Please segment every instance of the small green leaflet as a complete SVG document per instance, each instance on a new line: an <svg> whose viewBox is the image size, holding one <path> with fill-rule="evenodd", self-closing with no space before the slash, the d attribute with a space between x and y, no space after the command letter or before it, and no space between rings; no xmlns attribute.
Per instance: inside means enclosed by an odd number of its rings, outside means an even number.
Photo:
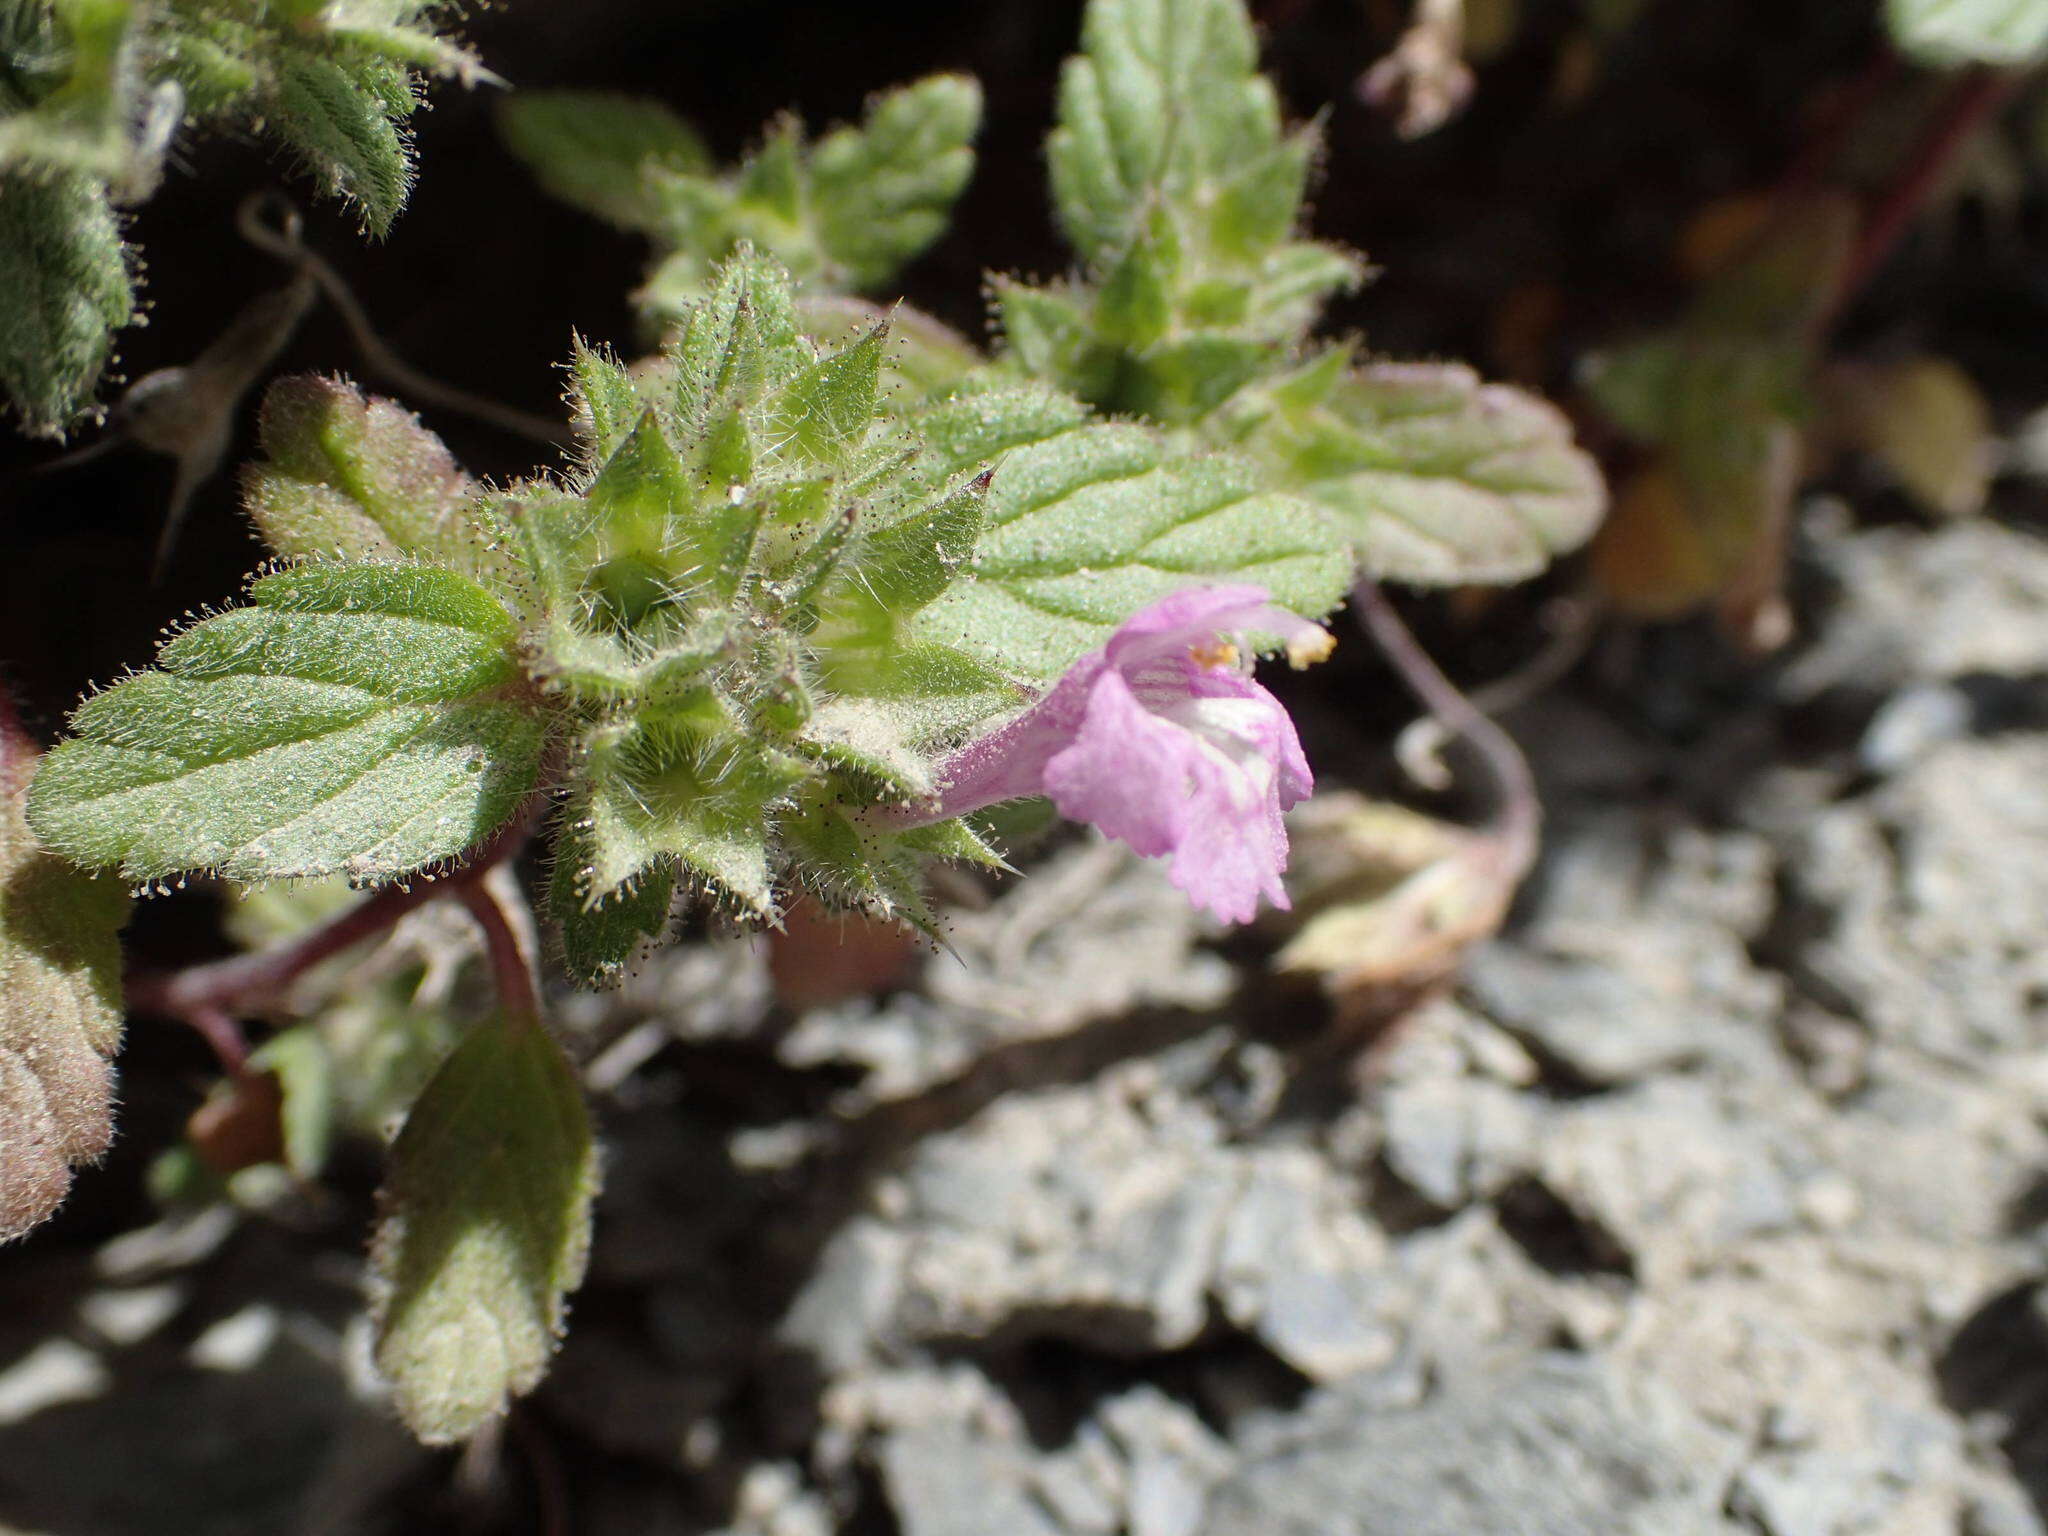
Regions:
<svg viewBox="0 0 2048 1536"><path fill-rule="evenodd" d="M1061 77L1058 125L1046 144L1056 204L1070 242L1086 261L1096 262L1119 254L1137 237L1150 204L1158 198L1191 203L1199 186L1269 148L1277 137L1277 104L1271 84L1256 73L1257 50L1248 17L1238 0L1091 0L1083 25L1083 54L1068 61Z"/></svg>
<svg viewBox="0 0 2048 1536"><path fill-rule="evenodd" d="M429 1082L392 1147L372 1256L378 1367L391 1382L398 1410L414 1433L431 1445L464 1440L540 1381L563 1326L566 1296L583 1278L598 1173L587 1111L573 1070L542 1023L509 1016L475 1025Z"/></svg>
<svg viewBox="0 0 2048 1536"><path fill-rule="evenodd" d="M968 76L938 75L875 97L861 126L836 128L817 143L809 160L819 243L848 288L867 291L886 283L904 263L933 243L944 232L952 205L973 174L972 142L980 125L982 105L980 86Z"/></svg>
<svg viewBox="0 0 2048 1536"><path fill-rule="evenodd" d="M518 91L501 99L496 110L499 132L512 152L527 164L548 194L630 230L655 234L664 230L670 208L656 188L661 175L702 175L711 171L711 157L698 135L663 103L616 93L566 90Z"/></svg>
<svg viewBox="0 0 2048 1536"><path fill-rule="evenodd" d="M1885 21L1901 50L1938 65L1985 64L2004 67L2026 67L2048 58L2048 5L2041 0L1886 0Z"/></svg>
<svg viewBox="0 0 2048 1536"><path fill-rule="evenodd" d="M38 848L23 815L23 786L33 758L7 731L0 731L0 1243L20 1235L47 1217L69 1192L72 1166L100 1157L112 1138L113 1076L110 1058L119 1045L122 1021L118 932L126 917L127 897L115 882L89 878Z"/></svg>
<svg viewBox="0 0 2048 1536"><path fill-rule="evenodd" d="M1331 293L1357 285L1364 268L1353 254L1296 238L1319 139L1314 127L1285 133L1276 90L1259 72L1249 17L1239 0L1091 0L1083 24L1083 51L1062 74L1059 121L1047 145L1056 205L1068 237L1088 265L1083 278L1038 286L999 280L994 286L1006 351L1025 371L1074 392L1103 412L1173 423L1199 422L1250 381L1284 367Z"/></svg>
<svg viewBox="0 0 2048 1536"><path fill-rule="evenodd" d="M357 884L388 879L467 852L507 818L535 784L544 727L521 696L513 617L485 590L456 573L416 566L312 564L265 576L251 585L251 605L210 618L162 647L158 670L135 676L88 700L72 717L75 736L49 754L30 794L29 820L46 845L87 869L117 869L130 880L152 881L202 869L245 880L345 874Z"/></svg>

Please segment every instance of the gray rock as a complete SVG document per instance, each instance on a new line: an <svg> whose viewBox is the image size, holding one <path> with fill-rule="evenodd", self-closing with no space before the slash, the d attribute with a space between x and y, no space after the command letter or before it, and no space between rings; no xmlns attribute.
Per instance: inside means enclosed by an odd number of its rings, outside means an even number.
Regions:
<svg viewBox="0 0 2048 1536"><path fill-rule="evenodd" d="M1441 1078L1393 1084L1384 1098L1385 1139L1384 1156L1390 1170L1419 1195L1441 1210L1453 1210L1497 1193L1530 1166L1540 1114L1526 1097L1485 1078Z"/></svg>
<svg viewBox="0 0 2048 1536"><path fill-rule="evenodd" d="M1729 1493L1729 1511L1750 1524L1762 1536L1842 1536L1867 1527L1869 1517L1880 1507L1871 1497L1869 1466L1819 1455L1799 1457L1774 1456L1756 1461L1742 1469Z"/></svg>
<svg viewBox="0 0 2048 1536"><path fill-rule="evenodd" d="M1467 1374L1414 1412L1386 1414L1363 1410L1335 1388L1291 1420L1275 1420L1244 1444L1245 1464L1216 1486L1201 1536L1494 1536L1582 1536L1589 1532L1698 1536L1729 1530L1714 1512L1719 1493L1711 1467L1699 1454L1699 1432L1676 1403L1633 1387L1597 1361L1547 1355L1505 1368L1489 1379Z"/></svg>
<svg viewBox="0 0 2048 1536"><path fill-rule="evenodd" d="M1970 1497L1965 1507L1961 1536L2043 1536L2048 1530L2029 1501L2015 1489L1995 1488L1977 1491Z"/></svg>
<svg viewBox="0 0 2048 1536"><path fill-rule="evenodd" d="M1815 644L1788 666L1779 686L1792 700L1811 699L1830 687L1889 688L1924 679L1945 680L1975 672L2024 674L2039 670L2048 654L2048 546L2038 537L1985 520L1971 520L1929 532L1893 527L1861 532L1820 545L1840 584L1842 600Z"/></svg>
<svg viewBox="0 0 2048 1536"><path fill-rule="evenodd" d="M2048 909L2048 795L2048 737L1946 743L1865 799L1832 807L1803 829L1790 862L1795 903L1811 933L1795 960L1809 983L1880 1035L1959 1064L1979 1063L1985 1051L2037 1045L2048 988L2048 949L2040 944L2040 913Z"/></svg>
<svg viewBox="0 0 2048 1536"><path fill-rule="evenodd" d="M1093 1020L1115 1017L1140 1007L1213 1008L1227 998L1235 982L1232 968L1221 956L1197 949L1204 923L1156 862L1140 859L1122 845L1095 840L1059 852L981 911L955 911L948 919L946 948L925 963L923 996L901 995L880 1006L866 1001L810 1011L778 1045L778 1054L794 1067L851 1062L868 1074L841 1106L848 1111L904 1097L955 1076L999 1047L1068 1034Z"/></svg>
<svg viewBox="0 0 2048 1536"><path fill-rule="evenodd" d="M926 1428L889 1437L878 1456L884 1488L904 1536L1067 1536L1032 1490L1030 1461L1021 1451L989 1445L955 1429Z"/></svg>

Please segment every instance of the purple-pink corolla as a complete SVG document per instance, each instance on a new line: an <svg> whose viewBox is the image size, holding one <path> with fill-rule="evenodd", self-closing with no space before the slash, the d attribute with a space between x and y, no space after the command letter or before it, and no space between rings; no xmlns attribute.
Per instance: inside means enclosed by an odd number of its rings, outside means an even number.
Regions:
<svg viewBox="0 0 2048 1536"><path fill-rule="evenodd" d="M1183 589L1126 619L1103 647L1079 660L1041 699L1011 723L955 752L940 768L941 797L930 819L962 815L1005 800L1044 795L1069 819L1087 822L1146 856L1169 856L1169 877L1194 903L1230 923L1252 918L1261 895L1283 910L1290 905L1281 878L1289 850L1282 812L1311 793L1313 780L1292 721L1282 704L1251 676L1250 658L1233 638L1248 632L1280 637L1297 668L1325 657L1334 642L1322 628L1276 606L1262 586L1232 585Z"/></svg>

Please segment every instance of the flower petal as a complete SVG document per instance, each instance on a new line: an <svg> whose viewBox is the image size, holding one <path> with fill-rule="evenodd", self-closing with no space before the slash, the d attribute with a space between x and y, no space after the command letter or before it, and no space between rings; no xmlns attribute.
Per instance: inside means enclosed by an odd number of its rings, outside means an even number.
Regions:
<svg viewBox="0 0 2048 1536"><path fill-rule="evenodd" d="M1096 680L1089 697L1086 714L1072 741L1046 764L1042 784L1063 816L1092 824L1149 857L1174 852L1187 833L1190 802L1187 785L1198 768L1203 745L1184 728L1145 708L1116 671L1106 671Z"/></svg>

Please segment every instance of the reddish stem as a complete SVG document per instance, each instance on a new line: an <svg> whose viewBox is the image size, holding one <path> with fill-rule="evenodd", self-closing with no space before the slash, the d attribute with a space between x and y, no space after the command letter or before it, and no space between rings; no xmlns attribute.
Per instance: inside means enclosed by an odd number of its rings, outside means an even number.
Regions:
<svg viewBox="0 0 2048 1536"><path fill-rule="evenodd" d="M1797 203L1813 192L1872 107L1880 100L1900 72L1901 62L1889 48L1880 50L1857 77L1814 123L1803 146L1782 175L1773 194L1773 202L1781 208Z"/></svg>
<svg viewBox="0 0 2048 1536"><path fill-rule="evenodd" d="M1361 626L1408 687L1449 734L1469 742L1492 778L1495 803L1490 831L1499 848L1504 879L1509 889L1518 884L1533 865L1540 846L1541 802L1528 760L1510 735L1462 694L1420 645L1374 580L1361 577L1353 587L1353 604Z"/></svg>
<svg viewBox="0 0 2048 1536"><path fill-rule="evenodd" d="M508 1020L524 1024L539 1022L540 1006L532 970L498 896L484 883L473 881L465 883L456 894L481 929L486 951L502 1005Z"/></svg>
<svg viewBox="0 0 2048 1536"><path fill-rule="evenodd" d="M1967 71L1949 92L1928 128L1866 222L1840 276L1830 304L1816 329L1823 332L1876 274L1904 234L1938 190L1959 154L2010 98L2023 79L2019 73L1980 67Z"/></svg>
<svg viewBox="0 0 2048 1536"><path fill-rule="evenodd" d="M248 1070L249 1047L245 1035L236 1019L223 1009L209 1005L196 1005L182 1018L202 1036L213 1050L224 1071L231 1077L242 1077Z"/></svg>
<svg viewBox="0 0 2048 1536"><path fill-rule="evenodd" d="M390 930L409 912L443 896L467 894L489 871L522 848L547 801L538 793L462 867L437 879L417 876L412 884L390 886L298 938L270 950L233 956L179 970L131 972L125 979L125 994L130 1011L176 1019L191 1025L205 1037L230 1073L240 1072L246 1052L235 1017L274 1008L295 981L323 961Z"/></svg>

